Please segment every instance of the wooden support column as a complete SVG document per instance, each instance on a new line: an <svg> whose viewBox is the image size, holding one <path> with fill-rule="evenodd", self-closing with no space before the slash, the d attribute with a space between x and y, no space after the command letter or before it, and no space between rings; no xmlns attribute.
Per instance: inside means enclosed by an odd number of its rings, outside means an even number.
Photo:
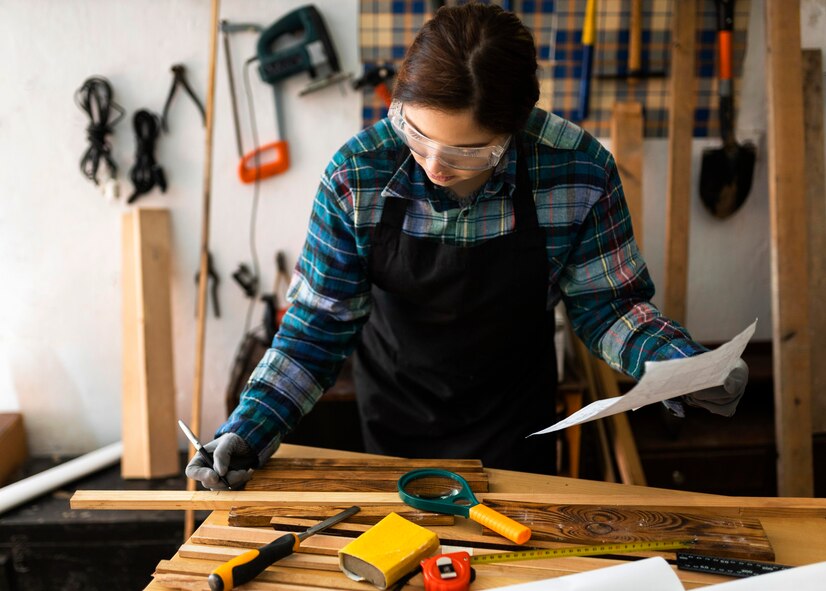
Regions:
<svg viewBox="0 0 826 591"><path fill-rule="evenodd" d="M809 261L809 318L812 356L826 352L826 182L824 148L824 106L822 53L820 49L803 50L803 89L805 130L804 135L806 162L806 192L808 211ZM812 362L812 424L814 433L826 433L826 364Z"/></svg>
<svg viewBox="0 0 826 591"><path fill-rule="evenodd" d="M805 162L799 0L765 0L765 16L767 63L769 206L770 204L772 327L775 404L775 421L778 458L778 494L782 496L811 496L813 491L810 337L808 292L809 272Z"/></svg>
<svg viewBox="0 0 826 591"><path fill-rule="evenodd" d="M171 314L169 211L160 209L135 209L123 214L122 235L123 350L122 403L122 435L124 447L121 468L122 478L155 478L180 474L177 438Z"/></svg>
<svg viewBox="0 0 826 591"><path fill-rule="evenodd" d="M644 227L643 222L643 192L642 188L643 166L643 137L644 133L643 112L643 107L640 102L630 101L615 103L613 108L610 128L612 152L616 162L622 183L624 193L633 225L635 240L640 250L643 250Z"/></svg>
<svg viewBox="0 0 826 591"><path fill-rule="evenodd" d="M691 192L692 182L691 170L696 81L695 68L697 0L682 0L673 4L672 49L669 96L668 158L666 202L664 307L664 311L667 316L682 324L686 323L686 311Z"/></svg>

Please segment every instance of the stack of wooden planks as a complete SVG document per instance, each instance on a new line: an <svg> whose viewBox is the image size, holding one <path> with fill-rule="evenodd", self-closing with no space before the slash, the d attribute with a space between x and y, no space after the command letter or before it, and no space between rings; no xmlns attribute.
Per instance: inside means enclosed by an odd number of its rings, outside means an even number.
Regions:
<svg viewBox="0 0 826 591"><path fill-rule="evenodd" d="M175 556L158 564L150 590L207 589L207 575L219 565L247 549L262 546L285 532L303 530L341 509L356 504L362 508L359 515L303 542L298 553L272 566L244 589L318 589L371 590L370 585L351 581L338 570L337 550L392 510L435 531L443 544L473 548L476 554L519 548L472 522L459 518L416 511L400 502L397 492L375 492L372 488L385 487L408 469L427 465L459 471L479 489L488 489L488 474L501 478L500 471L486 472L480 464L364 458L332 462L328 460L276 458L255 474L246 491L77 491L70 504L76 509L213 509L212 514ZM558 548L573 545L692 539L696 544L692 551L753 560L772 560L774 553L759 518L766 517L826 518L826 499L742 498L678 494L630 488L621 495L537 492L521 492L476 492L481 501L532 527L534 534L527 547ZM481 565L474 588L483 589L585 571L617 564L617 560L590 558L560 558L547 560ZM718 576L677 571L687 589L722 581ZM553 483L564 488L566 479L534 477L549 482L536 490L546 491ZM285 491L272 490L278 480L292 481ZM421 587L420 579L413 579L410 587ZM369 490L354 491L358 484Z"/></svg>

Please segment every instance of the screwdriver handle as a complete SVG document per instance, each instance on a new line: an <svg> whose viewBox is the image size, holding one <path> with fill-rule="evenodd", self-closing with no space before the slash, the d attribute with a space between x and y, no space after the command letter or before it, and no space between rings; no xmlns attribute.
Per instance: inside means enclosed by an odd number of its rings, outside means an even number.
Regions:
<svg viewBox="0 0 826 591"><path fill-rule="evenodd" d="M260 548L248 551L234 558L215 569L208 577L209 588L213 591L227 591L252 580L273 563L291 554L298 549L300 542L298 535L289 533Z"/></svg>

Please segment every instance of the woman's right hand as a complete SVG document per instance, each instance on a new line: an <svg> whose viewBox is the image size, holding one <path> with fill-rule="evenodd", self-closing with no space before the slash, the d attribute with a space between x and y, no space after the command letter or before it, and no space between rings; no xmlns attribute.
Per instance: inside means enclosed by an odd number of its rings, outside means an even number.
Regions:
<svg viewBox="0 0 826 591"><path fill-rule="evenodd" d="M220 476L224 477L233 490L242 489L253 473L253 467L257 466L257 459L245 441L239 436L233 433L225 433L216 439L204 445L203 449L212 455L214 463L211 467L207 461L200 453L196 453L191 459L185 469L186 477L201 482L204 487L213 490L226 490L227 486L221 481Z"/></svg>

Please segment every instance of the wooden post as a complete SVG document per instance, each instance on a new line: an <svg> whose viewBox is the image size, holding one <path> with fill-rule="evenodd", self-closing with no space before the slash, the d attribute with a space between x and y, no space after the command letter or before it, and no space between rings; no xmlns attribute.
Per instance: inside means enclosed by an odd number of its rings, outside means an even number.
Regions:
<svg viewBox="0 0 826 591"><path fill-rule="evenodd" d="M667 173L665 249L664 313L669 317L682 324L686 323L686 310L691 193L692 180L691 169L695 98L695 65L697 0L682 0L673 4L672 51L669 91L668 166Z"/></svg>
<svg viewBox="0 0 826 591"><path fill-rule="evenodd" d="M208 82L206 106L206 124L205 155L203 177L202 222L201 231L200 258L197 306L197 320L194 380L192 396L192 414L189 427L196 436L200 437L203 382L203 368L205 343L208 270L211 194L212 146L213 138L217 43L219 24L220 0L212 0L210 24ZM184 534L186 539L190 537L194 530L194 512L188 509L185 514ZM196 483L190 479L187 483L187 490L194 492ZM194 447L189 445L190 457L195 453Z"/></svg>
<svg viewBox="0 0 826 591"><path fill-rule="evenodd" d="M177 475L180 471L177 439L171 311L169 211L164 209L135 209L123 214L122 235L122 287L123 357L122 380L122 427L123 451L121 473L123 478L153 478Z"/></svg>
<svg viewBox="0 0 826 591"><path fill-rule="evenodd" d="M643 248L644 227L643 222L643 192L642 188L643 166L643 137L644 133L643 112L643 107L640 102L631 101L615 103L612 111L611 124L611 145L622 183L624 193L633 225L635 240L641 252Z"/></svg>
<svg viewBox="0 0 826 591"><path fill-rule="evenodd" d="M773 323L772 330L774 369L775 417L778 458L778 493L782 496L812 496L813 490L810 341L808 307L809 260L808 255L806 188L801 60L800 11L799 0L765 0L765 17L767 52L768 150L771 251L771 282Z"/></svg>
<svg viewBox="0 0 826 591"><path fill-rule="evenodd" d="M804 134L806 161L806 193L808 209L809 259L809 315L811 351L823 353L826 349L826 176L824 172L824 118L823 65L821 49L803 50L803 89L805 129ZM826 433L826 364L812 362L812 420L814 433Z"/></svg>

